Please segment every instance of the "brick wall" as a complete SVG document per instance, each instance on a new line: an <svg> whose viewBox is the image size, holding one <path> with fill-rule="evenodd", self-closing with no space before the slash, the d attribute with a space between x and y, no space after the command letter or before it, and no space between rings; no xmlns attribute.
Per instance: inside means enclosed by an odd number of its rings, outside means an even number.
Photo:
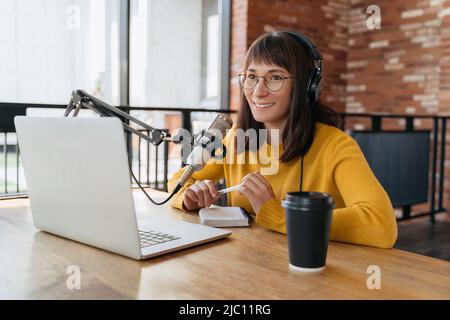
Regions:
<svg viewBox="0 0 450 320"><path fill-rule="evenodd" d="M263 33L270 31L287 29L300 31L310 38L316 45L327 62L324 66L324 78L327 84L323 93L323 98L326 103L337 110L344 111L345 107L345 99L344 95L346 82L341 76L346 71L347 39L347 26L345 13L348 12L350 6L347 0L335 0L331 1L321 0L314 1L282 0L265 1L257 0L233 0L232 5L231 72L232 76L230 93L231 109L239 109L239 87L236 77L242 69L246 50L257 37Z"/></svg>
<svg viewBox="0 0 450 320"><path fill-rule="evenodd" d="M445 106L440 104L440 92L449 91L448 87L440 86L441 64L449 63L440 55L445 41L440 35L444 31L442 24L444 18L439 16L443 5L440 1L409 0L399 1L379 1L374 3L381 8L382 21L380 30L367 30L366 25L366 7L374 2L369 0L352 0L349 30L347 64L347 100L346 111L351 112L377 112L423 114L434 114L450 110L449 105Z"/></svg>
<svg viewBox="0 0 450 320"><path fill-rule="evenodd" d="M450 0L384 0L380 1L366 0L319 0L315 1L299 0L232 0L231 73L234 77L231 81L231 109L239 109L239 87L235 76L242 70L246 50L259 35L269 31L287 29L299 31L309 37L316 45L324 57L324 74L325 86L322 98L323 102L339 111L353 112L415 114L450 114ZM368 15L367 6L376 4L381 8L381 29L369 30L366 25ZM446 152L445 206L450 207L450 128L447 129ZM383 129L404 127L405 120L394 119L383 122ZM359 120L346 123L351 127L359 129L370 128L369 121ZM416 128L431 129L432 121L418 119L415 123Z"/></svg>
<svg viewBox="0 0 450 320"><path fill-rule="evenodd" d="M348 34L346 112L374 112L408 114L426 114L430 115L450 113L450 62L449 58L450 38L450 1L430 0L389 1L351 0L351 7ZM381 8L381 30L367 30L366 25L366 8L371 4L376 4ZM449 207L450 181L450 130L447 130L447 154L445 166L446 176L444 195L445 205ZM388 121L382 126L386 129L404 127L404 119ZM416 120L415 128L432 129L432 120Z"/></svg>

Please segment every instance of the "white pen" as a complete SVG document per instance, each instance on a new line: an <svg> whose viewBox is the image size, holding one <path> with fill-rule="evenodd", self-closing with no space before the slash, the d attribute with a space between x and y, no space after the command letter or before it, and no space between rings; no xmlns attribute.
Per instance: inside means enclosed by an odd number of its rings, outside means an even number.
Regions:
<svg viewBox="0 0 450 320"><path fill-rule="evenodd" d="M223 189L218 191L219 194L223 194L233 191L237 190L241 187L240 183L239 185L232 186L228 188Z"/></svg>

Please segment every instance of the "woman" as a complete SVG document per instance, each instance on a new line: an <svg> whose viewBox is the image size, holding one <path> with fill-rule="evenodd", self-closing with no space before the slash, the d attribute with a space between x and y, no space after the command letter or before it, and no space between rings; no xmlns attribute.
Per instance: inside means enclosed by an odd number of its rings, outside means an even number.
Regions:
<svg viewBox="0 0 450 320"><path fill-rule="evenodd" d="M354 139L338 128L338 116L334 111L318 104L311 87L311 80L314 76L316 59L307 39L300 35L287 32L274 32L260 36L249 49L246 56L244 71L240 75L241 93L241 104L235 129L266 129L268 133L266 141L259 141L258 148L270 152L275 141L270 141L273 132L280 132L279 157L278 169L275 174L263 175L259 172L263 166L259 163L235 163L211 161L201 170L195 173L173 199L172 206L191 212L209 206L219 198L215 183L224 177L227 187L241 184L239 191L228 193L228 205L241 207L256 215L256 223L282 233L286 233L284 210L280 204L286 193L300 190L325 192L331 195L336 206L333 215L330 240L387 248L394 246L397 235L396 221L388 195L373 174L359 147ZM169 191L173 190L184 169L180 169L169 181ZM224 139L224 145L231 145L233 130ZM247 145L244 151L249 156L255 152Z"/></svg>

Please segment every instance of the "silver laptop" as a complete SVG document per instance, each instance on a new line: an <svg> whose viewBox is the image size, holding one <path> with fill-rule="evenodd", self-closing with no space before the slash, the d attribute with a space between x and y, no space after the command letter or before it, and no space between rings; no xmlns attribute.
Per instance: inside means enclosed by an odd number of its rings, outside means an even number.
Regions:
<svg viewBox="0 0 450 320"><path fill-rule="evenodd" d="M145 219L137 219L132 194L124 131L120 120L116 118L50 118L17 116L15 123L29 195L34 224L38 229L135 259L144 259L226 237L230 235L230 231L184 222L148 213ZM158 206L148 203L151 210L168 210L163 206Z"/></svg>

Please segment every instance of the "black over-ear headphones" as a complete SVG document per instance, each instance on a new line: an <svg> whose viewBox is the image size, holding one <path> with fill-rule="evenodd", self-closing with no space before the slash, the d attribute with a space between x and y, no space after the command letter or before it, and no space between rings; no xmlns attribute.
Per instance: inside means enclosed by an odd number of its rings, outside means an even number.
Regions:
<svg viewBox="0 0 450 320"><path fill-rule="evenodd" d="M281 31L284 33L289 35L295 39L300 43L306 47L310 54L314 62L315 66L311 71L308 76L307 81L307 94L310 105L313 105L319 101L323 83L322 80L322 56L315 46L308 38L301 34L297 32L289 31Z"/></svg>

